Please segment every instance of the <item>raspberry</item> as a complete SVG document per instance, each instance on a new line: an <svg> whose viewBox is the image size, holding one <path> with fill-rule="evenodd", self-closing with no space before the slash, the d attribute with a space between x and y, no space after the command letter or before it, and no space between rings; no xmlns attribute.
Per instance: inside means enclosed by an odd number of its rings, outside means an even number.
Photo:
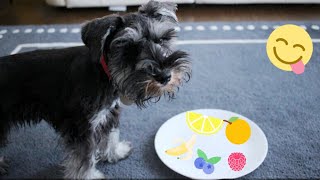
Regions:
<svg viewBox="0 0 320 180"><path fill-rule="evenodd" d="M230 154L228 159L228 163L231 169L235 171L239 171L243 169L246 164L246 158L243 154L239 152L235 152Z"/></svg>

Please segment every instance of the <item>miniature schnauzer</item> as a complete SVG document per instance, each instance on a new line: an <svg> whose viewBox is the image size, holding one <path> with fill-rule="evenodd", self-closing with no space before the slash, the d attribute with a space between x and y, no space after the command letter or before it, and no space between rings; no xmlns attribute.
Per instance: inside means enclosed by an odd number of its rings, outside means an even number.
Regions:
<svg viewBox="0 0 320 180"><path fill-rule="evenodd" d="M171 99L181 84L190 79L191 69L187 53L174 49L175 31L178 22L175 12L177 8L175 4L152 1L138 8L138 12L122 15L112 15L95 19L84 24L81 33L85 46L74 47L62 49L40 50L13 55L0 58L0 144L5 145L8 134L12 126L38 123L44 118L61 136L67 152L63 165L65 178L93 179L106 177L95 166L98 161L116 162L127 157L130 153L132 147L128 141L119 141L119 116L121 103L127 104L131 102L142 108L150 102L157 101L162 95ZM0 162L0 173L6 173L8 167L2 156Z"/></svg>

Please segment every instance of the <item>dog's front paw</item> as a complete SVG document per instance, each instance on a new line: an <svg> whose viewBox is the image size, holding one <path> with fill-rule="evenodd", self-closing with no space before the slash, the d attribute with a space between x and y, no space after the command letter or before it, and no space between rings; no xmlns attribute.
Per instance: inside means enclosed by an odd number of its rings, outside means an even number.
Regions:
<svg viewBox="0 0 320 180"><path fill-rule="evenodd" d="M106 179L106 176L100 171L96 169L92 169L90 173L87 174L86 178L83 179L89 179L87 180L92 179Z"/></svg>
<svg viewBox="0 0 320 180"><path fill-rule="evenodd" d="M120 160L127 158L130 154L132 150L132 147L131 142L126 141L122 141L117 144L112 153L109 152L107 155L107 161L110 163L114 163L119 161Z"/></svg>
<svg viewBox="0 0 320 180"><path fill-rule="evenodd" d="M123 159L128 157L130 154L132 150L132 147L131 142L126 141L122 141L121 143L120 141L116 148L115 152L117 155L119 159Z"/></svg>
<svg viewBox="0 0 320 180"><path fill-rule="evenodd" d="M2 155L0 158L0 175L4 175L8 173L8 169L9 167L8 162Z"/></svg>

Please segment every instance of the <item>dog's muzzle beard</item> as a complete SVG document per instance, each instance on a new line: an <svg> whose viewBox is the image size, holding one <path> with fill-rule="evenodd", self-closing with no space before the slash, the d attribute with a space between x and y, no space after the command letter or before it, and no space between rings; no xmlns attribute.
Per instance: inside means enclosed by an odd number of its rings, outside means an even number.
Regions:
<svg viewBox="0 0 320 180"><path fill-rule="evenodd" d="M115 64L111 65L111 69L113 82L122 96L135 103L139 108L145 107L151 102L158 102L162 97L166 97L170 100L175 98L175 94L183 83L189 81L191 74L191 64L186 53L182 51L175 51L169 55L162 52L158 52L157 56L152 56L159 59L147 59L141 60L137 63L143 64L149 62L148 65L144 66L141 68L137 68L135 63L134 67L126 66L122 68L116 67L115 69ZM157 68L159 72L156 72Z"/></svg>

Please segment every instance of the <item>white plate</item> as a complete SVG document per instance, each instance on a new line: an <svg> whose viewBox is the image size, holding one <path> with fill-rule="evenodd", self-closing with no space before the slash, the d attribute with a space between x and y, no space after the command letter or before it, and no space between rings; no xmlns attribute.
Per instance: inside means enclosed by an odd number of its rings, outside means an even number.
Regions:
<svg viewBox="0 0 320 180"><path fill-rule="evenodd" d="M267 155L268 145L266 137L262 130L253 122L244 116L229 111L214 109L200 109L191 111L194 112L209 116L228 120L232 117L238 117L248 123L251 130L251 134L248 140L242 144L234 144L226 137L226 127L228 123L224 122L221 129L217 133L210 135L202 135L195 132L189 128L186 119L186 112L176 115L164 123L159 129L155 137L155 150L162 162L167 166L176 172L187 177L195 179L222 179L237 178L245 175L253 171L261 165ZM195 161L198 157L198 149L202 150L207 155L208 159L212 157L221 157L220 161L213 165L215 170L212 173L208 172L208 168L206 168L207 172L206 174L203 169L196 168ZM185 142L190 142L191 137L195 137L195 143L189 147L187 152L181 155L176 156L167 154L166 151L175 147L179 146ZM230 160L231 164L236 163L238 168L237 171L229 165L228 159ZM237 157L233 155L229 158L232 153L241 153L241 155ZM189 160L182 160L177 158L189 157ZM173 151L181 153L185 151ZM239 157L239 161L235 160Z"/></svg>

